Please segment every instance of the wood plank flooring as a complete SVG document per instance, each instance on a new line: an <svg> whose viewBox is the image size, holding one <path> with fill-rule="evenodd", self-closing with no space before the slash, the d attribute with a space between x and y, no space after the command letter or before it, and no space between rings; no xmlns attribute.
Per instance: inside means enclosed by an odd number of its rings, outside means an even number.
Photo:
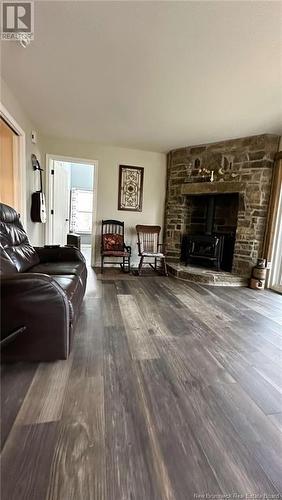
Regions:
<svg viewBox="0 0 282 500"><path fill-rule="evenodd" d="M186 500L228 495L250 495L262 495L258 498L282 498L282 296L266 291L258 292L243 288L207 287L163 277L129 277L106 274L105 280L97 280L94 271L89 270L88 290L83 304L73 350L68 361L42 364L19 363L2 367L2 500Z"/></svg>

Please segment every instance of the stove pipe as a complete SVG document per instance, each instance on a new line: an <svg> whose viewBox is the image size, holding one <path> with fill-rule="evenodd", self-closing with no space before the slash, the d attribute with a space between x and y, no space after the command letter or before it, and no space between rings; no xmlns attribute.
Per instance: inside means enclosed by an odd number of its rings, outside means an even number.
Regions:
<svg viewBox="0 0 282 500"><path fill-rule="evenodd" d="M205 234L210 235L214 234L213 233L214 222L215 210L215 196L213 195L209 195L207 198L207 202L206 221L206 227Z"/></svg>

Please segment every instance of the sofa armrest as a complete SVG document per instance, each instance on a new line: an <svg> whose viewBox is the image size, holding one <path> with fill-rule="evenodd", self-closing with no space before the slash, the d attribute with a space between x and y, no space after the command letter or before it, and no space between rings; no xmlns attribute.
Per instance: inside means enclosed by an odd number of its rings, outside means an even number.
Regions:
<svg viewBox="0 0 282 500"><path fill-rule="evenodd" d="M86 263L85 259L81 252L76 248L72 246L65 246L61 247L55 247L51 248L45 247L34 247L40 259L40 263L53 262L81 261Z"/></svg>
<svg viewBox="0 0 282 500"><path fill-rule="evenodd" d="M66 359L69 352L69 339L70 309L66 294L60 286L48 275L36 273L16 273L2 277L1 282L1 329L4 337L21 327L26 327L25 331L4 349L2 357L12 360L36 360L41 361L45 360Z"/></svg>

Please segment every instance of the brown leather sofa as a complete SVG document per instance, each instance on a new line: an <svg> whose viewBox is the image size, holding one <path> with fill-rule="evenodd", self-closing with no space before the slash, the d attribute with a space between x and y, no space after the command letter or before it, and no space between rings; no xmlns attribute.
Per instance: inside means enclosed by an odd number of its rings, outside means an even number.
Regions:
<svg viewBox="0 0 282 500"><path fill-rule="evenodd" d="M87 271L84 257L75 247L65 247L51 248L45 247L35 248L31 246L16 211L12 208L0 203L1 300L1 340L6 344L2 351L2 359L9 361L29 360L36 361L48 361L67 358L70 352L74 331L79 315L80 306L85 292L87 276Z"/></svg>

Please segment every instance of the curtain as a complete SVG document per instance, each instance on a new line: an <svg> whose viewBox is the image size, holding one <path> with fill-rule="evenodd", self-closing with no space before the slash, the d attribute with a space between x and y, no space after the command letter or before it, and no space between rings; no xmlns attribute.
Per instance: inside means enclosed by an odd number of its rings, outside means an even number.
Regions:
<svg viewBox="0 0 282 500"><path fill-rule="evenodd" d="M277 158L274 165L274 169L272 183L268 213L263 249L262 256L270 260L273 252L273 248L276 222L278 211L279 200L282 187L282 152L278 152L276 158Z"/></svg>

